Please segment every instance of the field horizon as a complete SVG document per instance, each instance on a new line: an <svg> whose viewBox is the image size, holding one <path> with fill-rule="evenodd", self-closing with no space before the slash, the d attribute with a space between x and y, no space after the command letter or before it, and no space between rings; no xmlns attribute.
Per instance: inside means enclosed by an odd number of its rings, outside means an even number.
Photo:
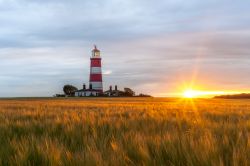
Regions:
<svg viewBox="0 0 250 166"><path fill-rule="evenodd" d="M223 165L227 166L240 165L250 165L250 139L249 135L250 127L250 105L249 100L201 99L153 98L122 98L44 98L0 99L0 140L1 144L0 153L0 165L180 165Z"/></svg>

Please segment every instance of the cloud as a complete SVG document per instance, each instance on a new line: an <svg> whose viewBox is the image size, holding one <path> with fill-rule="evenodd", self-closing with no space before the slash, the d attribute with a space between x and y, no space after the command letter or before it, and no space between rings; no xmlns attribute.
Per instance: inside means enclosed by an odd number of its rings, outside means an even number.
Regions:
<svg viewBox="0 0 250 166"><path fill-rule="evenodd" d="M110 70L105 70L104 72L103 70L103 75L108 75L112 74L112 71Z"/></svg>
<svg viewBox="0 0 250 166"><path fill-rule="evenodd" d="M88 82L90 52L93 44L97 44L102 51L105 86L116 84L123 86L129 86L144 92L158 94L163 91L170 93L174 90L175 85L184 80L190 80L197 69L196 79L203 83L208 83L212 86L220 88L228 81L228 88L247 88L250 82L249 76L250 66L249 58L250 52L248 45L250 37L250 22L248 6L250 5L248 1L241 2L224 0L199 1L195 0L185 1L181 0L155 1L150 0L126 1L118 0L92 1L88 0L84 1L78 0L71 1L65 0L0 0L0 19L1 23L0 32L0 85L4 89L0 92L0 96L49 96L60 92L62 86L67 83L81 87L83 82Z"/></svg>

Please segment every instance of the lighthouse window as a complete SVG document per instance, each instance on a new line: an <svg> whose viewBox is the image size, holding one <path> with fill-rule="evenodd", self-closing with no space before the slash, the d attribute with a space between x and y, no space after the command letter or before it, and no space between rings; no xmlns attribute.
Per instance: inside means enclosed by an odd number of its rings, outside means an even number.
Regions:
<svg viewBox="0 0 250 166"><path fill-rule="evenodd" d="M101 53L97 52L96 51L95 56L99 56L100 54Z"/></svg>

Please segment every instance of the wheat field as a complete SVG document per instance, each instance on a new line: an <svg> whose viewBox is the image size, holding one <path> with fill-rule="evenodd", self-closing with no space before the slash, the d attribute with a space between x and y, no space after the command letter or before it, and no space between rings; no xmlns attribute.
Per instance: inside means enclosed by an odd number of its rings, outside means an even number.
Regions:
<svg viewBox="0 0 250 166"><path fill-rule="evenodd" d="M250 100L195 99L197 100L179 99L155 98L71 98L67 99L46 98L42 99L4 99L0 100L0 165L112 165L116 166L125 165L140 165L207 166L245 166L250 165Z"/></svg>

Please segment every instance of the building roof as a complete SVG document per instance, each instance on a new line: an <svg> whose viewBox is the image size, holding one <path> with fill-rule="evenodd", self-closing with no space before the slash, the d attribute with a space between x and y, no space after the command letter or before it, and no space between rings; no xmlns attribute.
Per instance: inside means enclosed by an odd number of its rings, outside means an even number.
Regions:
<svg viewBox="0 0 250 166"><path fill-rule="evenodd" d="M112 93L122 92L124 91L118 90L111 90L113 91L108 90L103 93L107 93L111 92Z"/></svg>
<svg viewBox="0 0 250 166"><path fill-rule="evenodd" d="M76 91L74 92L100 92L100 90L92 89L81 89Z"/></svg>

